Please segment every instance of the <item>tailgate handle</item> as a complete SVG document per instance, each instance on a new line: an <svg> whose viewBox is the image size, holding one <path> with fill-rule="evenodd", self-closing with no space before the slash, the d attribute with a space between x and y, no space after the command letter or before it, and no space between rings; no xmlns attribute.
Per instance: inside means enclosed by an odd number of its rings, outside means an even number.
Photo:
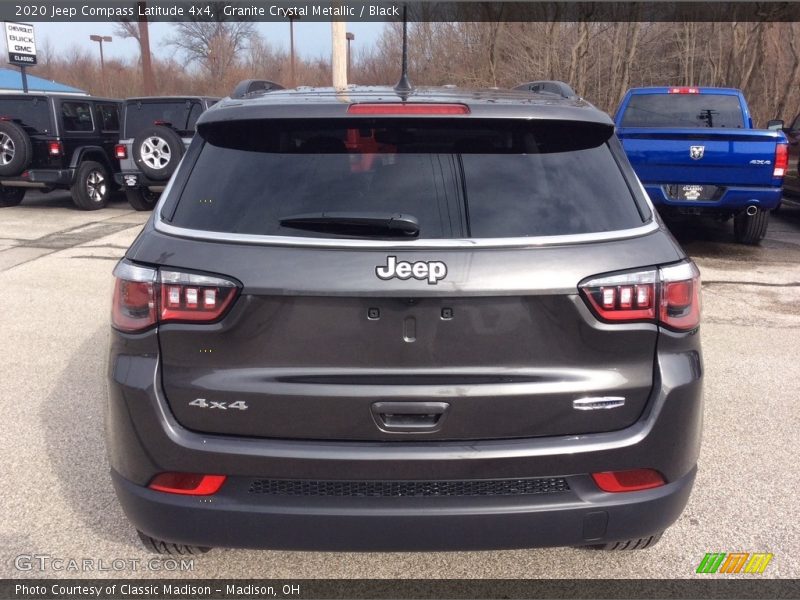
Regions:
<svg viewBox="0 0 800 600"><path fill-rule="evenodd" d="M372 415L378 428L386 432L423 433L433 432L440 429L450 405L443 402L377 402L372 404L371 409Z"/></svg>

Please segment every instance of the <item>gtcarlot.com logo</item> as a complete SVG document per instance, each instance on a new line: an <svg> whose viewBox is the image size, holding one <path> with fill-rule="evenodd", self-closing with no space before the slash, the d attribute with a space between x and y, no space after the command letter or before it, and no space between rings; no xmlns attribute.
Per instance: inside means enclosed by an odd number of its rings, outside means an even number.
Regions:
<svg viewBox="0 0 800 600"><path fill-rule="evenodd" d="M14 566L18 571L61 572L125 572L148 571L194 571L194 559L180 558L162 558L154 557L143 560L135 558L72 558L60 557L44 554L22 554L15 557Z"/></svg>
<svg viewBox="0 0 800 600"><path fill-rule="evenodd" d="M734 574L738 573L759 574L764 572L773 557L773 553L706 553L696 570L697 573L706 574Z"/></svg>

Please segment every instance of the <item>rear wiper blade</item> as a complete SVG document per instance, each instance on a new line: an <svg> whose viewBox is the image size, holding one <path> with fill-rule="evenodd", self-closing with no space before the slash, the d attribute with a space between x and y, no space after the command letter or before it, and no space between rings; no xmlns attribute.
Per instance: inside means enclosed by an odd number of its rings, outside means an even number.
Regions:
<svg viewBox="0 0 800 600"><path fill-rule="evenodd" d="M292 228L359 236L368 235L387 236L416 237L419 233L419 223L417 218L410 214L392 213L350 212L321 212L317 213L291 215L280 218L280 225Z"/></svg>

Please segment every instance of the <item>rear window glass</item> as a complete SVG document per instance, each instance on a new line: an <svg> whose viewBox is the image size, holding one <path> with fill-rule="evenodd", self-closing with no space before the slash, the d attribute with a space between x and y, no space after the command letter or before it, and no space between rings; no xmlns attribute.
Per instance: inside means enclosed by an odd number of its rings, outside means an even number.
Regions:
<svg viewBox="0 0 800 600"><path fill-rule="evenodd" d="M688 128L744 128L742 109L737 96L714 94L636 94L631 96L623 115L621 127L665 127Z"/></svg>
<svg viewBox="0 0 800 600"><path fill-rule="evenodd" d="M119 115L118 106L114 104L97 104L97 110L101 120L101 129L104 131L119 131Z"/></svg>
<svg viewBox="0 0 800 600"><path fill-rule="evenodd" d="M135 137L141 131L152 126L157 122L168 123L176 130L182 134L193 134L196 122L203 109L200 101L175 100L177 101L141 102L131 102L126 105L125 118L125 129L124 134L128 137Z"/></svg>
<svg viewBox="0 0 800 600"><path fill-rule="evenodd" d="M7 117L17 122L36 133L48 134L52 132L51 110L46 98L40 97L33 97L24 99L10 98L0 98L0 117Z"/></svg>
<svg viewBox="0 0 800 600"><path fill-rule="evenodd" d="M172 219L174 225L196 229L232 233L311 237L381 237L380 230L362 235L319 226L310 228L289 222L296 216L365 215L411 215L419 224L418 238L491 238L571 234L619 230L643 224L635 199L608 144L612 127L580 124L461 121L450 124L403 121L364 120L330 128L306 122L274 121L228 123L221 127L207 126L201 133L206 140L185 184Z"/></svg>

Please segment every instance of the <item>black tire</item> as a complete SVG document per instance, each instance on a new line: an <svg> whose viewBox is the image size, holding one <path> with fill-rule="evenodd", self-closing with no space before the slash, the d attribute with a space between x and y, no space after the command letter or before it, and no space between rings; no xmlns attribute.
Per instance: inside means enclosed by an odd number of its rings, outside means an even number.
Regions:
<svg viewBox="0 0 800 600"><path fill-rule="evenodd" d="M155 181L163 181L168 179L175 170L185 150L182 138L171 128L159 125L148 128L140 132L134 139L132 150L134 160L139 169L148 177Z"/></svg>
<svg viewBox="0 0 800 600"><path fill-rule="evenodd" d="M755 215L750 216L743 211L734 216L734 235L737 242L749 245L756 245L765 237L769 222L770 211L758 209Z"/></svg>
<svg viewBox="0 0 800 600"><path fill-rule="evenodd" d="M141 188L135 189L126 189L125 192L129 204L137 211L148 211L153 210L161 194Z"/></svg>
<svg viewBox="0 0 800 600"><path fill-rule="evenodd" d="M75 181L71 188L72 198L77 207L83 210L97 210L103 208L107 205L112 193L112 184L108 170L104 165L93 161L86 161L81 163L77 170Z"/></svg>
<svg viewBox="0 0 800 600"><path fill-rule="evenodd" d="M14 122L6 121L0 121L0 176L15 176L21 174L31 163L33 156L33 148L30 138L23 128Z"/></svg>
<svg viewBox="0 0 800 600"><path fill-rule="evenodd" d="M585 548L594 550L611 551L624 551L641 550L649 548L658 543L664 533L662 532L647 537L614 542L603 544L587 546Z"/></svg>
<svg viewBox="0 0 800 600"><path fill-rule="evenodd" d="M22 201L26 192L25 188L17 187L0 187L0 207L11 207L19 205Z"/></svg>
<svg viewBox="0 0 800 600"><path fill-rule="evenodd" d="M157 539L137 530L140 539L146 550L154 554L171 555L200 555L208 552L212 548L186 545L180 544L176 544Z"/></svg>

